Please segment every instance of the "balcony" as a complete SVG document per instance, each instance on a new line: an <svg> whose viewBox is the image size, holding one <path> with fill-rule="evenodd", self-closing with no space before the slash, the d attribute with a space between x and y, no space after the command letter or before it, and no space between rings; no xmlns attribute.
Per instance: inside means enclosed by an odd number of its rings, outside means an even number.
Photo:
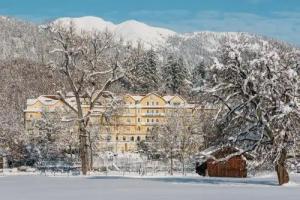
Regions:
<svg viewBox="0 0 300 200"><path fill-rule="evenodd" d="M145 116L152 117L165 116L165 113L143 113L140 115Z"/></svg>
<svg viewBox="0 0 300 200"><path fill-rule="evenodd" d="M162 124L161 122L141 122L141 126L142 125L152 126Z"/></svg>

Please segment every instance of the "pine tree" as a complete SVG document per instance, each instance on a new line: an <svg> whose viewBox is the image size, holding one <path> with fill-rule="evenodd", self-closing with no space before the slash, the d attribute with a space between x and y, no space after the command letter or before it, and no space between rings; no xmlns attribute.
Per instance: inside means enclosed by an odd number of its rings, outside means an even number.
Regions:
<svg viewBox="0 0 300 200"><path fill-rule="evenodd" d="M206 72L205 67L206 67L204 61L201 62L197 65L195 67L192 72L192 78L193 88L197 88L203 86L206 76Z"/></svg>
<svg viewBox="0 0 300 200"><path fill-rule="evenodd" d="M164 80L164 83L166 92L170 92L174 94L181 94L183 89L185 85L185 81L187 80L188 76L188 72L185 66L182 58L177 59L172 56L169 56L167 60L167 63L162 70L162 76Z"/></svg>
<svg viewBox="0 0 300 200"><path fill-rule="evenodd" d="M142 93L146 93L150 92L157 91L160 78L158 72L158 65L157 56L154 50L151 49L144 54L141 60L137 64L135 72L132 75L131 79L131 83L133 87L134 92Z"/></svg>

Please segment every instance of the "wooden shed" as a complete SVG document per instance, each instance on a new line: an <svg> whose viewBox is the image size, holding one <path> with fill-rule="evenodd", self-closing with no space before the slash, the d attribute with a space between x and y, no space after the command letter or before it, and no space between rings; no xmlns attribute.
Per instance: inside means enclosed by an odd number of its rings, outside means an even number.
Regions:
<svg viewBox="0 0 300 200"><path fill-rule="evenodd" d="M206 166L206 175L213 177L238 177L242 178L247 177L247 164L246 160L251 158L250 154L245 154L233 156L229 156L235 153L240 152L241 151L237 149L232 147L220 147L222 148L209 149L208 151L204 151L203 153L206 157L207 158L205 164L202 166ZM227 158L229 159L225 159L228 155L229 157Z"/></svg>

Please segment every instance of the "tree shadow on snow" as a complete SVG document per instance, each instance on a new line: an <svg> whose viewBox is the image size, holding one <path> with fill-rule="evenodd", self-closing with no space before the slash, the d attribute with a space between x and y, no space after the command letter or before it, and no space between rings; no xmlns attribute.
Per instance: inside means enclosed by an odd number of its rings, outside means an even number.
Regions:
<svg viewBox="0 0 300 200"><path fill-rule="evenodd" d="M265 180L254 178L225 178L205 177L194 178L176 177L162 177L158 178L146 178L143 180L148 180L164 182L173 183L195 184L199 184L208 185L206 184L213 185L234 185L238 186L255 185L276 186L278 185L278 184L276 180L268 179L263 179Z"/></svg>
<svg viewBox="0 0 300 200"><path fill-rule="evenodd" d="M128 179L133 180L154 181L169 183L188 184L192 184L213 185L223 185L242 186L255 185L260 186L258 185L271 186L276 186L278 185L277 180L273 179L248 178L230 178L208 177L191 177L193 178L185 177L149 177L141 178L117 176L95 176L93 177L89 177L89 179L110 180L124 180Z"/></svg>
<svg viewBox="0 0 300 200"><path fill-rule="evenodd" d="M125 179L129 179L129 177L117 176L95 176L87 178L90 179L94 179L109 180L114 180Z"/></svg>

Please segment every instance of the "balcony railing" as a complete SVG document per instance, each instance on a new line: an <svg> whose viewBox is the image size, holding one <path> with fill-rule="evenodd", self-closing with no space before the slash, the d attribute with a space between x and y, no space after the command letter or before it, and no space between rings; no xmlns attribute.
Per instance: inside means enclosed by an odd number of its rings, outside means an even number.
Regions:
<svg viewBox="0 0 300 200"><path fill-rule="evenodd" d="M154 117L157 116L165 116L165 113L143 113L140 115L145 116L151 116L149 117L154 116Z"/></svg>

